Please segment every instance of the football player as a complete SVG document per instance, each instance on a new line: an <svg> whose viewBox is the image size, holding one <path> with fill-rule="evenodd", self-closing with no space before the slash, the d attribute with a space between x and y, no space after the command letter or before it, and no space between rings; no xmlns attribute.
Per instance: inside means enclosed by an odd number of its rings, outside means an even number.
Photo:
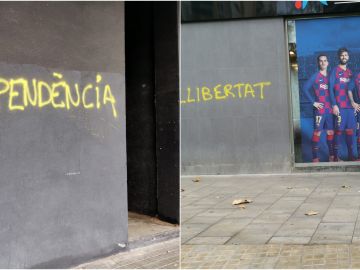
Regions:
<svg viewBox="0 0 360 270"><path fill-rule="evenodd" d="M348 151L348 160L354 160L353 147L354 130L356 125L355 118L354 108L349 97L352 96L352 91L354 87L353 75L351 71L347 66L349 59L349 51L345 48L340 48L337 54L339 59L339 63L331 72L329 81L330 93L330 98L333 112L336 116L335 123L334 150L334 161L338 161L340 160L338 156L340 144L340 138L344 131L346 135L346 143Z"/></svg>
<svg viewBox="0 0 360 270"><path fill-rule="evenodd" d="M327 135L327 143L329 151L329 161L334 161L334 147L333 143L334 137L334 123L333 125L334 118L332 113L332 109L330 99L329 90L328 73L327 75L328 62L327 55L322 54L317 57L317 62L319 70L311 76L309 80L305 83L304 88L304 92L309 101L311 101L314 108L314 131L312 137L312 162L320 162L318 153L319 151L320 137L321 133L325 128ZM310 90L313 90L313 95L312 95Z"/></svg>

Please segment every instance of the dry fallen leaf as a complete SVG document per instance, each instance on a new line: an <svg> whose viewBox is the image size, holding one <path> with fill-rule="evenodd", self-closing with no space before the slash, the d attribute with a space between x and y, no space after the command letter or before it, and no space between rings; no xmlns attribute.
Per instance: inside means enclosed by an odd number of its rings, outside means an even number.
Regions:
<svg viewBox="0 0 360 270"><path fill-rule="evenodd" d="M249 199L238 199L236 200L235 200L231 203L234 205L245 204L250 203L253 201Z"/></svg>
<svg viewBox="0 0 360 270"><path fill-rule="evenodd" d="M200 177L196 177L196 178L191 181L195 182L200 182Z"/></svg>
<svg viewBox="0 0 360 270"><path fill-rule="evenodd" d="M319 213L316 211L310 210L312 211L307 211L309 212L305 213L305 215L310 216L316 215Z"/></svg>
<svg viewBox="0 0 360 270"><path fill-rule="evenodd" d="M342 188L351 188L351 186L347 185L343 185Z"/></svg>

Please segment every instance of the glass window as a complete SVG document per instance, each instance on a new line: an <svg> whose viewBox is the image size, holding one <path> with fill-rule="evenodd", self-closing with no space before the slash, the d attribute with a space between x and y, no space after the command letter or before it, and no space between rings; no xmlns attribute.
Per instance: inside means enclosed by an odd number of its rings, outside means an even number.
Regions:
<svg viewBox="0 0 360 270"><path fill-rule="evenodd" d="M358 106L360 93L360 27L360 16L346 17L307 19L291 20L287 21L288 44L290 65L290 75L295 159L295 163L354 161L358 159L360 154L359 124L360 116L356 109L360 110Z"/></svg>

